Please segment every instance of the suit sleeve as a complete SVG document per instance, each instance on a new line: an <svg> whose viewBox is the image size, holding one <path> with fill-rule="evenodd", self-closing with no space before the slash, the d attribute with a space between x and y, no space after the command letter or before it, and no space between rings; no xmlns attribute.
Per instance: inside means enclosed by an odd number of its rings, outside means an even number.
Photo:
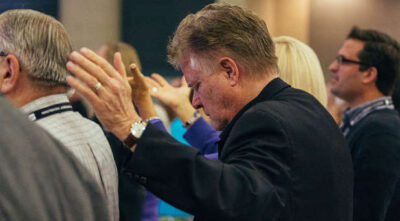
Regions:
<svg viewBox="0 0 400 221"><path fill-rule="evenodd" d="M262 112L247 111L236 123L224 147L225 155L222 160L210 160L203 157L199 151L193 148L189 148L175 140L167 134L150 125L146 129L126 167L138 179L151 191L165 201L204 220L265 220L266 216L273 220L278 217L287 200L286 187L288 182L289 170L285 160L289 143L284 130L280 123Z"/></svg>
<svg viewBox="0 0 400 221"><path fill-rule="evenodd" d="M360 146L359 150L354 161L355 178L354 183L354 221L385 220L385 215L392 199L393 193L400 174L400 137L393 132L385 130L378 130L371 128L366 128L366 132L361 139L357 141Z"/></svg>

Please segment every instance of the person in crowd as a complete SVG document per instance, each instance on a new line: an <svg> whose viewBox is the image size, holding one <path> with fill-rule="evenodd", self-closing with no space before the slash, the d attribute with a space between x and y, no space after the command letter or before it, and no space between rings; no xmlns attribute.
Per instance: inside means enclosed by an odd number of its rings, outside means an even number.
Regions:
<svg viewBox="0 0 400 221"><path fill-rule="evenodd" d="M0 128L1 132L0 137L0 187L1 191L0 204L0 220L25 220L70 221L82 220L91 221L110 221L104 194L94 179L75 157L57 140L28 120L10 103L2 96L0 96ZM0 57L0 63L6 62L5 57Z"/></svg>
<svg viewBox="0 0 400 221"><path fill-rule="evenodd" d="M345 141L333 119L317 99L303 91L293 88L277 77L277 60L274 50L274 45L264 21L251 12L237 6L215 3L206 6L197 13L189 15L182 20L168 46L169 61L182 71L188 84L194 91L192 103L195 108L203 108L216 130L221 130L218 160L207 159L196 150L178 142L137 114L131 101L131 91L119 52L114 57L115 69L106 61L87 48L71 53L67 67L79 80L71 76L67 76L68 83L90 102L100 121L133 151L125 165L126 172L160 198L181 209L195 215L196 220L352 220L352 187L353 177L350 153L345 147Z"/></svg>
<svg viewBox="0 0 400 221"><path fill-rule="evenodd" d="M350 107L344 111L341 128L351 152L354 169L354 221L385 221L400 220L400 162L400 118L395 109L390 95L395 81L399 74L400 56L400 47L397 41L385 33L353 27L339 51L336 58L329 67L333 74L331 82L331 92L336 96L346 101Z"/></svg>
<svg viewBox="0 0 400 221"><path fill-rule="evenodd" d="M294 38L287 36L281 36L273 39L276 49L276 54L278 58L279 77L288 83L293 87L304 90L312 95L325 106L327 105L327 94L324 77L320 63L315 53L309 46ZM162 103L171 108L174 112L184 123L187 130L183 137L194 147L198 148L208 158L217 159L217 152L219 137L219 132L215 131L212 127L208 125L196 111L187 98L190 90L187 86L186 82L182 79L181 87L172 87L160 74L152 74L153 78L147 78L146 81L150 88L149 92Z"/></svg>
<svg viewBox="0 0 400 221"><path fill-rule="evenodd" d="M314 51L306 44L290 36L280 36L273 39L276 49L276 55L278 59L279 77L288 83L293 87L306 91L315 97L325 108L327 104L327 94L324 75L318 58Z"/></svg>
<svg viewBox="0 0 400 221"><path fill-rule="evenodd" d="M106 195L109 211L113 220L119 220L118 199L118 182L117 171L110 147L104 134L99 126L83 117L78 113L73 111L66 94L68 86L66 82L66 77L69 73L65 66L72 49L70 37L61 23L49 16L36 11L19 9L6 11L0 15L0 48L2 53L1 76L3 82L0 89L4 96L27 115L29 119L36 122L62 143L86 168L95 179Z"/></svg>

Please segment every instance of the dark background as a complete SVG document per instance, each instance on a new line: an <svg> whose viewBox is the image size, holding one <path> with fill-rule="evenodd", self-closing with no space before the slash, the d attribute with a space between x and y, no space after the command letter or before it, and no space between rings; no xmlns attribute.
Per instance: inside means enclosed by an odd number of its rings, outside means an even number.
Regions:
<svg viewBox="0 0 400 221"><path fill-rule="evenodd" d="M199 10L208 4L215 1L209 0L143 0L122 0L121 5L121 41L127 42L135 47L139 54L143 68L147 74L156 72L168 77L178 76L179 74L167 61L166 47L170 36L172 36L179 22L189 13L193 13ZM34 9L59 19L59 0L0 0L0 12L12 9Z"/></svg>
<svg viewBox="0 0 400 221"><path fill-rule="evenodd" d="M10 9L33 9L44 13L52 16L58 19L58 8L59 4L58 0L0 0L0 12L3 12Z"/></svg>
<svg viewBox="0 0 400 221"><path fill-rule="evenodd" d="M167 53L166 48L170 36L172 36L179 23L187 14L196 12L208 4L215 1L209 0L168 0L123 0L122 5L122 26L121 31L122 41L129 43L135 47L139 53L143 68L148 73L156 72L166 76L174 76L178 75L177 71L167 62Z"/></svg>

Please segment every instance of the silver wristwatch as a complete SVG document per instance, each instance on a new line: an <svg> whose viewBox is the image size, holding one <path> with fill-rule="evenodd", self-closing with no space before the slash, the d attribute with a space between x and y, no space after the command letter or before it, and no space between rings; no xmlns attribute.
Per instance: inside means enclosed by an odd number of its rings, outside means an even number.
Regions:
<svg viewBox="0 0 400 221"><path fill-rule="evenodd" d="M131 124L130 132L128 136L123 142L129 148L135 145L140 137L141 137L147 125L147 123L143 121L138 121Z"/></svg>

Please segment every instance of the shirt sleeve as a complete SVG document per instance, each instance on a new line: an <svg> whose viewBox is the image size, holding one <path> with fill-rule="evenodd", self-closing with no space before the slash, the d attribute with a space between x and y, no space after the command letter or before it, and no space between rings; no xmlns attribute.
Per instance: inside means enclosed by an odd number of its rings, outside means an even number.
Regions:
<svg viewBox="0 0 400 221"><path fill-rule="evenodd" d="M167 132L165 131L167 131L163 123L160 119L153 119L148 122L154 125L163 131Z"/></svg>
<svg viewBox="0 0 400 221"><path fill-rule="evenodd" d="M194 122L192 126L188 129L184 135L184 139L191 145L196 148L203 154L213 154L213 157L218 157L218 146L217 142L219 141L219 136L220 132L215 130L212 126L205 121L204 118L200 117L199 119Z"/></svg>

